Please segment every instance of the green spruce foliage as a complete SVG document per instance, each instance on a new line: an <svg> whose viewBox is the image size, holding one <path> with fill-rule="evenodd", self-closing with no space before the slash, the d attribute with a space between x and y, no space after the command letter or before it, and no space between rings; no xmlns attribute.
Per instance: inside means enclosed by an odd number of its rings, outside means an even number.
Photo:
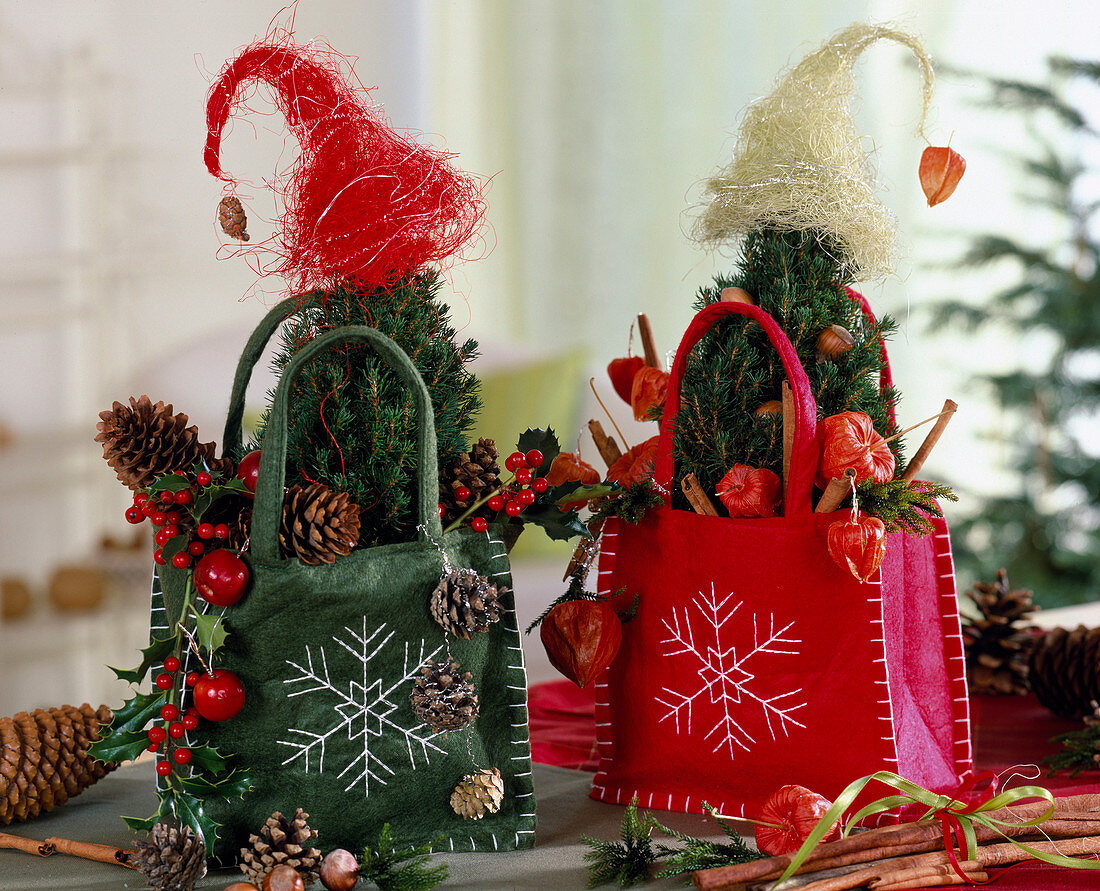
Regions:
<svg viewBox="0 0 1100 891"><path fill-rule="evenodd" d="M866 412L879 433L886 437L897 431L888 416L898 394L892 389L880 394L881 343L897 326L888 316L873 324L864 319L860 306L845 292L846 279L835 248L814 233L782 233L770 229L751 232L744 241L738 270L730 276L721 276L697 295L696 310L718 301L724 287L740 287L751 294L760 308L772 315L790 339L809 378L820 418L845 411ZM675 440L677 476L672 490L678 507L688 508L679 484L683 474L694 471L705 491L713 492L718 481L736 463L782 472L782 420L776 414L756 416L758 406L781 397L781 384L786 376L779 357L760 325L739 316L719 322L699 343L685 374ZM840 358L819 361L816 342L823 331L835 324L845 327L854 337L854 347ZM898 440L889 444L902 464Z"/></svg>
<svg viewBox="0 0 1100 891"><path fill-rule="evenodd" d="M1060 234L1042 244L1025 230L1018 235L990 234L975 239L958 265L966 268L987 267L1015 272L1014 280L980 307L959 300L940 305L932 326L996 327L1010 343L1028 338L1033 345L1013 370L982 375L979 379L1003 410L1003 420L991 434L1009 450L1017 481L1012 491L982 500L974 517L953 524L956 557L962 570L983 578L1001 565L1040 593L1045 607L1100 599L1100 463L1097 459L1096 420L1100 413L1100 236L1097 229L1096 173L1078 159L1100 148L1096 127L1069 98L1072 89L1088 91L1094 99L1100 82L1100 62L1052 59L1046 85L986 78L989 108L1026 116L1031 136L1030 146L1017 160L1027 176L1027 197L1035 213L1053 220Z"/></svg>
<svg viewBox="0 0 1100 891"><path fill-rule="evenodd" d="M385 823L382 828L378 843L363 849L360 865L360 879L373 884L383 891L423 891L436 887L446 881L449 871L445 864L431 865L430 853L433 843L413 847L395 848L389 823ZM442 837L433 844L442 844Z"/></svg>
<svg viewBox="0 0 1100 891"><path fill-rule="evenodd" d="M348 494L360 507L360 548L413 538L416 522L416 423L412 397L403 383L365 346L336 347L314 360L299 376L291 390L286 486L317 481ZM339 326L370 325L388 336L407 352L426 382L434 407L440 467L446 466L468 447L467 435L480 408L479 382L465 367L477 354L477 343L471 339L457 345L447 306L436 298L441 279L436 271L426 269L387 288L364 292L344 289L306 293L282 330L280 347L273 364L280 374L297 351L317 334ZM261 441L266 414L256 438Z"/></svg>

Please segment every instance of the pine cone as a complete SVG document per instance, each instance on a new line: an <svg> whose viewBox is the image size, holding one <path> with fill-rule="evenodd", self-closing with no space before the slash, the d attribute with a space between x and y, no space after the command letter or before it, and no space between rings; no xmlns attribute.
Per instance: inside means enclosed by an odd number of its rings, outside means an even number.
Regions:
<svg viewBox="0 0 1100 891"><path fill-rule="evenodd" d="M503 800L504 790L503 781L499 770L494 768L480 770L475 774L467 775L455 789L450 799L451 808L464 819L480 819L487 814L494 814L499 811Z"/></svg>
<svg viewBox="0 0 1100 891"><path fill-rule="evenodd" d="M132 863L145 877L148 884L156 891L191 891L197 881L206 874L205 848L201 839L194 835L188 825L179 830L162 823L158 823L153 826L148 840L140 840L136 843L137 853Z"/></svg>
<svg viewBox="0 0 1100 891"><path fill-rule="evenodd" d="M1029 692L1028 673L1028 659L1035 637L1036 625L1023 625L1039 608L1032 603L1032 591L1024 589L1010 590L1005 569L999 569L994 583L975 583L967 595L977 606L981 614L979 618L965 617L962 631L966 657L969 687L972 693L995 695L1007 694L1022 695Z"/></svg>
<svg viewBox="0 0 1100 891"><path fill-rule="evenodd" d="M430 607L432 616L444 629L465 640L470 640L472 633L488 632L490 624L498 622L502 611L497 597L510 589L501 589L472 569L462 569L445 574L431 596Z"/></svg>
<svg viewBox="0 0 1100 891"><path fill-rule="evenodd" d="M240 869L253 884L260 887L265 876L277 866L284 865L292 868L299 873L305 883L310 884L317 878L322 857L320 849L306 846L318 833L307 825L309 815L298 807L293 820L289 820L279 812L275 812L268 819L258 835L250 835L249 841L252 847L241 849Z"/></svg>
<svg viewBox="0 0 1100 891"><path fill-rule="evenodd" d="M173 407L160 402L153 405L147 395L136 399L130 396L129 407L115 401L111 410L101 412L95 441L103 443L103 457L115 471L119 480L134 491L147 487L160 477L177 470L190 471L196 464L203 463L212 470L225 470L233 464L227 459L214 459L215 443L200 443L196 426L187 427L188 417L182 413L173 415Z"/></svg>
<svg viewBox="0 0 1100 891"><path fill-rule="evenodd" d="M229 538L217 545L237 551L244 549L250 538L250 530L253 508L253 500L249 497L234 494L223 496L216 501L203 513L203 521L214 525L225 524L229 529Z"/></svg>
<svg viewBox="0 0 1100 891"><path fill-rule="evenodd" d="M1092 713L1092 701L1100 701L1100 628L1088 629L1084 625L1072 630L1057 627L1037 640L1031 652L1029 677L1032 688L1040 703L1062 718L1077 718Z"/></svg>
<svg viewBox="0 0 1100 891"><path fill-rule="evenodd" d="M223 231L228 235L243 242L247 242L251 239L247 231L247 218L243 207L239 199L234 196L226 196L221 199L218 206L218 216L220 225Z"/></svg>
<svg viewBox="0 0 1100 891"><path fill-rule="evenodd" d="M67 705L56 708L19 713L9 718L0 718L0 825L34 818L65 802L96 782L117 766L96 761L88 753L88 746L97 739L99 726L110 722L112 715L105 705L96 710L86 703L78 708Z"/></svg>
<svg viewBox="0 0 1100 891"><path fill-rule="evenodd" d="M464 513L471 505L487 495L499 486L498 452L493 439L481 438L468 453L463 453L448 467L443 468L440 475L440 503L444 507L443 521L444 525L451 523ZM467 519L480 516L491 520L496 514L484 505ZM471 496L461 501L455 497L455 490L464 487L469 490Z"/></svg>
<svg viewBox="0 0 1100 891"><path fill-rule="evenodd" d="M311 484L304 487L296 485L289 489L285 499L280 530L280 544L284 556L297 557L305 564L333 563L336 557L348 555L358 542L360 529L359 508L346 493L335 491L321 484Z"/></svg>
<svg viewBox="0 0 1100 891"><path fill-rule="evenodd" d="M440 732L460 730L476 719L479 713L479 703L469 672L459 675L460 664L456 661L425 664L415 681L411 699L414 712L418 718L430 727Z"/></svg>

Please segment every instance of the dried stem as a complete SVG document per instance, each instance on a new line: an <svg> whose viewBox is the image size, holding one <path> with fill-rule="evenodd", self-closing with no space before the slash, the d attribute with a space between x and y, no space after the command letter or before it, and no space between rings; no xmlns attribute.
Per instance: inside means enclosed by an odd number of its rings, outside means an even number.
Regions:
<svg viewBox="0 0 1100 891"><path fill-rule="evenodd" d="M622 441L625 448L629 449L626 438L622 432L618 427L613 417L594 386L595 377L590 377L589 384L592 391L595 397Z"/></svg>

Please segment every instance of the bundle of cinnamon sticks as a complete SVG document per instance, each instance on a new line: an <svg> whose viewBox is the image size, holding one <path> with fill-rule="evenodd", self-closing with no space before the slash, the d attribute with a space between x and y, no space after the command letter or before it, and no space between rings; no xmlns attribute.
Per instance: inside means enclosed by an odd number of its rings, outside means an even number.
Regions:
<svg viewBox="0 0 1100 891"><path fill-rule="evenodd" d="M944 844L943 831L939 821L923 821L858 832L839 840L818 845L793 875L777 886L776 882L793 860L787 855L695 872L692 880L699 891L841 891L863 888L885 891L965 884L956 872ZM1034 858L1006 837L1043 853L1095 859L1100 852L1100 793L1054 798L1054 815L1038 826L1015 825L1041 816L1049 806L1045 803L1014 806L986 813L987 817L1014 825L1000 825L1000 832L975 824L977 848L974 858L967 861L964 854L957 856L958 868L972 881L986 881L988 868L1005 866Z"/></svg>

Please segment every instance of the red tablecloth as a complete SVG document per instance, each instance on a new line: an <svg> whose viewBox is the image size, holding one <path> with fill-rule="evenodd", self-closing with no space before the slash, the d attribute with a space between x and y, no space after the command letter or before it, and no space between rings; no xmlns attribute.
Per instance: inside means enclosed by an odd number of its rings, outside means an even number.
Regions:
<svg viewBox="0 0 1100 891"><path fill-rule="evenodd" d="M1048 740L1057 734L1079 728L1080 723L1064 721L1053 716L1032 697L970 697L976 770L989 770L1002 775L1002 782L1012 786L1032 782L1063 795L1100 791L1100 771L1087 771L1073 780L1064 775L1035 779L1035 764L1058 749ZM597 764L595 737L594 700L592 691L582 691L569 681L536 684L529 692L529 709L533 757L535 761L561 767L595 771ZM1012 868L996 879L994 887L1002 891L1056 891L1060 889L1100 889L1100 872L1052 868L1042 863L1026 863ZM1008 779L1012 767L1018 767L1027 779Z"/></svg>

